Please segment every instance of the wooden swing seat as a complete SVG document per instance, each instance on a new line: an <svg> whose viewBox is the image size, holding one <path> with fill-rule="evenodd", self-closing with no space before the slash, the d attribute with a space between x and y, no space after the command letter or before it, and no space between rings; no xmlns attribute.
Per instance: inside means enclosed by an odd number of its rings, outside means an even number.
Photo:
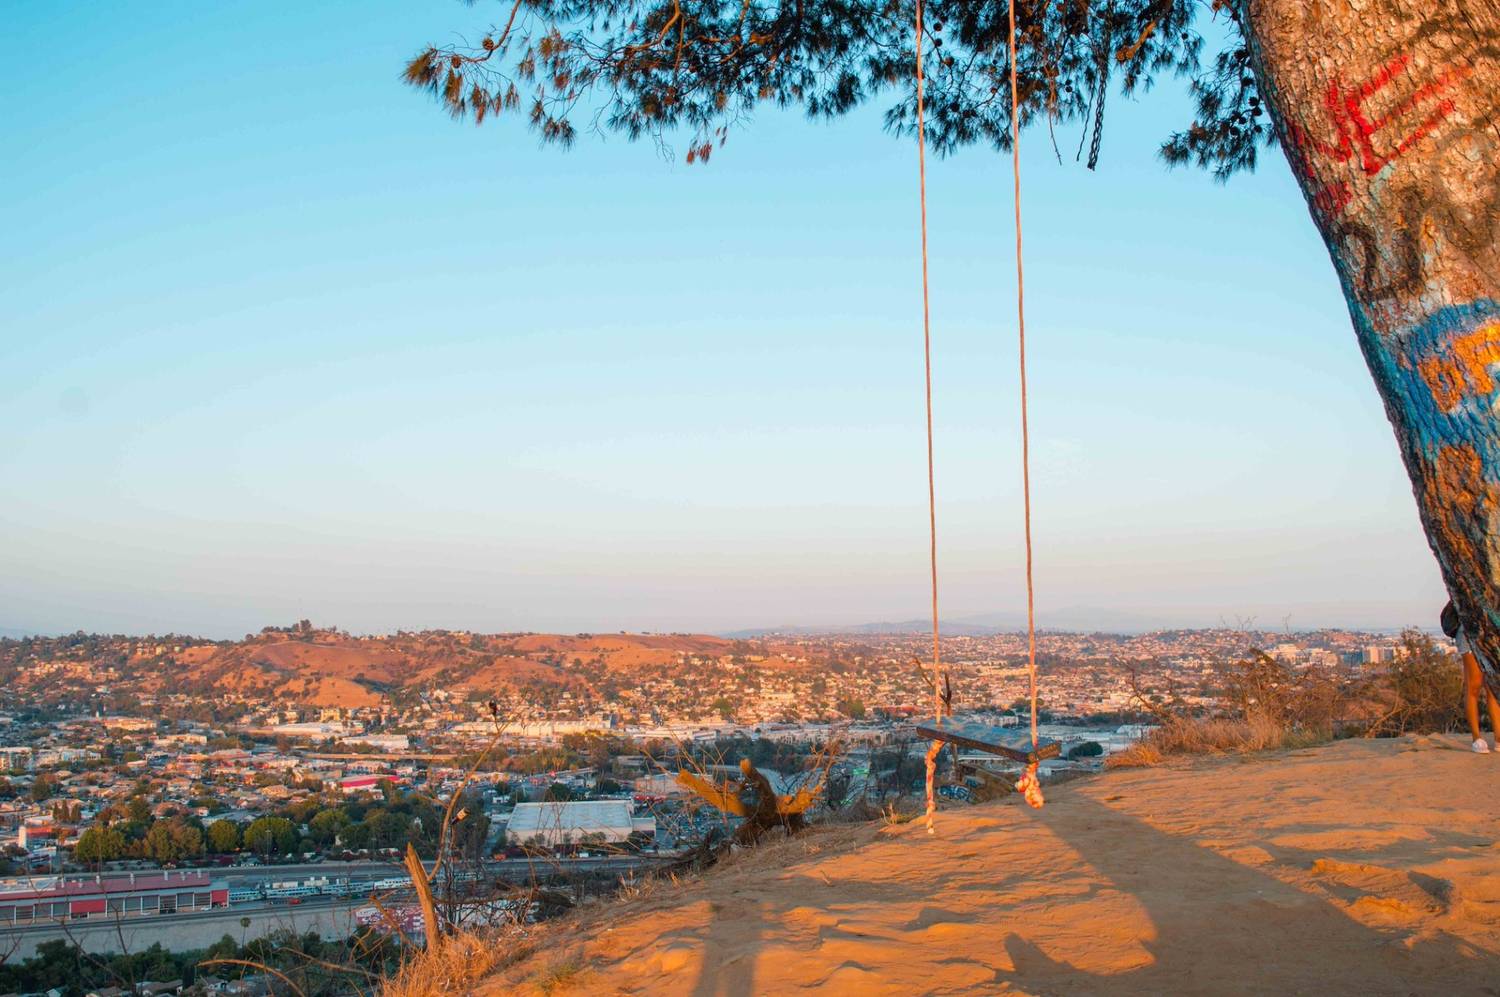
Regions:
<svg viewBox="0 0 1500 997"><path fill-rule="evenodd" d="M1034 747L1027 731L993 726L971 721L960 721L945 717L941 720L929 720L916 723L915 730L918 736L931 740L955 744L961 747L1005 757L1025 765L1060 756L1061 742L1042 738Z"/></svg>

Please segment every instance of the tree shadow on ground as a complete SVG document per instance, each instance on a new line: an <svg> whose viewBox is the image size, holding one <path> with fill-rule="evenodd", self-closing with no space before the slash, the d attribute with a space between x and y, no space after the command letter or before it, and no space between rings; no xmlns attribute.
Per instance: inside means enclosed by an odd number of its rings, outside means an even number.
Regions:
<svg viewBox="0 0 1500 997"><path fill-rule="evenodd" d="M758 878L723 882L701 921L658 939L695 950L695 970L666 989L698 997L741 997L800 989L869 993L991 993L1011 988L1034 994L1465 994L1500 997L1500 958L1434 926L1434 919L1357 920L1345 906L1354 895L1282 880L1270 869L1306 869L1306 858L1280 859L1256 840L1236 837L1236 846L1258 856L1222 854L1201 842L1196 829L1165 830L1092 797L1081 787L1067 787L1040 815L1003 806L945 842L913 836L869 843L871 847L911 849L911 863L927 863L922 874L891 865L886 854L864 874L840 876L826 865L799 875L771 866ZM1008 867L1004 857L1031 846L1056 851L1055 863L1028 861ZM1444 903L1441 885L1411 880L1433 903ZM1463 911L1451 908L1437 920L1450 925ZM947 849L949 863L927 849Z"/></svg>
<svg viewBox="0 0 1500 997"><path fill-rule="evenodd" d="M731 918L716 904L709 904L714 915L708 922L702 941L701 966L697 981L691 992L693 997L755 997L759 993L754 986L756 962L766 923L767 908L763 902L747 900Z"/></svg>
<svg viewBox="0 0 1500 997"><path fill-rule="evenodd" d="M1046 993L1168 993L1473 994L1500 997L1500 958L1442 932L1412 933L1396 922L1387 930L1365 926L1327 899L1105 805L1080 792L1068 797L1068 824L1082 823L1058 836L1102 877L1142 906L1155 934L1138 942L1151 957L1149 965L1118 974L1092 974L1052 958L1021 930L1007 936L1005 947L1015 970L997 973L996 981ZM1240 980L1224 979L1223 963L1256 968ZM1135 860L1143 847L1152 857L1146 865ZM1128 837L1131 848L1118 847Z"/></svg>

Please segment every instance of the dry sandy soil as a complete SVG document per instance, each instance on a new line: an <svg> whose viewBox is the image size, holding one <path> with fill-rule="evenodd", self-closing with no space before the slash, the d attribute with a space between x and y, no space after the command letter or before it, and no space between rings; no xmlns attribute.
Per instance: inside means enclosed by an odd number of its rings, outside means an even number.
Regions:
<svg viewBox="0 0 1500 997"><path fill-rule="evenodd" d="M486 982L484 994L528 993L755 995L813 991L826 994L1500 994L1500 755L1476 756L1456 736L1346 742L1309 750L1115 772L1051 788L1045 810L1033 812L1014 801L944 811L931 838L920 824L871 825L818 832L735 859L698 881L592 911L541 932L535 955Z"/></svg>

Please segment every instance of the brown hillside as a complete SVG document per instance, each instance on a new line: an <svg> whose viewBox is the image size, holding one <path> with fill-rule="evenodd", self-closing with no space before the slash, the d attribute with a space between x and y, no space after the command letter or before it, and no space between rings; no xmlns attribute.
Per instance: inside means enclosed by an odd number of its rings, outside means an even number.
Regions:
<svg viewBox="0 0 1500 997"><path fill-rule="evenodd" d="M814 833L740 857L692 884L560 922L532 940L534 955L487 981L484 995L528 993L739 995L815 992L822 994L1495 994L1500 991L1500 756L1475 756L1456 738L1410 738L1396 741L1347 741L1318 749L1113 773L1052 788L1046 809L1035 813L1013 802L945 811L932 838L918 824L861 826Z"/></svg>
<svg viewBox="0 0 1500 997"><path fill-rule="evenodd" d="M575 661L602 665L608 673L628 676L646 668L678 665L684 655L714 657L729 653L734 642L712 636L619 634L595 635L476 635L436 632L360 638L320 631L307 639L291 639L275 634L228 645L188 649L180 654L171 674L155 675L149 680L158 687L166 681L242 694L273 694L312 705L354 707L378 704L383 690L405 686L439 686L457 691L498 689L539 683L578 688L589 682L570 668ZM774 657L761 664L773 668L783 662Z"/></svg>
<svg viewBox="0 0 1500 997"><path fill-rule="evenodd" d="M399 682L408 660L406 656L394 650L383 647L373 641L360 641L345 645L336 645L289 641L273 644L257 646L250 652L253 659L265 661L273 666L290 670L299 674L344 678L365 677L382 682Z"/></svg>
<svg viewBox="0 0 1500 997"><path fill-rule="evenodd" d="M652 649L691 653L725 652L733 645L728 639L704 635L611 634L593 635L560 635L528 634L514 640L513 645L517 651L526 652L558 650L573 653L611 652L634 649Z"/></svg>
<svg viewBox="0 0 1500 997"><path fill-rule="evenodd" d="M294 679L279 687L275 692L279 697L321 707L341 707L345 708L374 707L381 705L382 696L351 680L335 677L312 679Z"/></svg>
<svg viewBox="0 0 1500 997"><path fill-rule="evenodd" d="M621 634L574 636L529 634L517 639L511 644L513 651L521 654L541 656L551 654L561 655L567 658L602 659L613 670L628 670L647 665L673 664L683 655L717 656L729 653L732 642L722 638L698 635L667 635Z"/></svg>
<svg viewBox="0 0 1500 997"><path fill-rule="evenodd" d="M187 683L239 693L270 692L314 705L354 707L377 704L381 698L371 685L399 686L414 673L409 656L375 641L352 641L340 644L287 641L269 643L256 641L222 647L205 660L192 664L180 678Z"/></svg>
<svg viewBox="0 0 1500 997"><path fill-rule="evenodd" d="M498 657L493 664L478 666L456 684L461 688L493 689L507 685L521 685L531 682L544 682L566 685L580 685L580 680L561 671L555 666L541 663L522 656ZM441 669L433 668L434 673Z"/></svg>

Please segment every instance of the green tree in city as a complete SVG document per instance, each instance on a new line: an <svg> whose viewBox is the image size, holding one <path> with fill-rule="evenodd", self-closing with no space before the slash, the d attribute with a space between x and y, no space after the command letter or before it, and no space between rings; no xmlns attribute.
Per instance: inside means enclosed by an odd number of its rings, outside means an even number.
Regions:
<svg viewBox="0 0 1500 997"><path fill-rule="evenodd" d="M853 719L859 720L866 718L866 707L862 700L856 697L846 697L839 700L837 706L838 710Z"/></svg>
<svg viewBox="0 0 1500 997"><path fill-rule="evenodd" d="M30 795L32 800L39 803L51 798L56 793L57 787L56 780L51 776L44 773L36 776L30 789Z"/></svg>
<svg viewBox="0 0 1500 997"><path fill-rule="evenodd" d="M147 832L142 844L144 854L162 864L175 863L187 858L202 854L204 846L202 833L197 828L177 817L156 822Z"/></svg>
<svg viewBox="0 0 1500 997"><path fill-rule="evenodd" d="M412 827L411 818L405 814L378 807L369 811L363 822L368 834L369 847L378 848L403 848L410 840Z"/></svg>
<svg viewBox="0 0 1500 997"><path fill-rule="evenodd" d="M93 826L83 832L76 843L74 851L75 860L86 865L96 865L119 858L125 854L127 847L127 842L121 833L111 828L102 826Z"/></svg>
<svg viewBox="0 0 1500 997"><path fill-rule="evenodd" d="M361 850L371 847L370 838L370 829L364 822L360 821L349 825L339 832L339 839L344 847L353 850Z"/></svg>
<svg viewBox="0 0 1500 997"><path fill-rule="evenodd" d="M209 826L206 833L208 850L214 853L221 854L233 852L239 849L241 842L241 836L239 827L234 821L226 819L219 819Z"/></svg>
<svg viewBox="0 0 1500 997"><path fill-rule="evenodd" d="M263 856L267 856L273 853L284 854L292 851L296 847L297 837L294 827L289 820L279 817L261 817L252 822L245 830L243 836L243 843L245 847Z"/></svg>
<svg viewBox="0 0 1500 997"><path fill-rule="evenodd" d="M204 961L219 959L226 959L235 958L239 953L240 947L229 933L225 933L219 940L203 952Z"/></svg>
<svg viewBox="0 0 1500 997"><path fill-rule="evenodd" d="M351 825L351 818L342 808L329 808L318 812L308 823L309 828L313 841L322 846L332 845L339 837L342 831Z"/></svg>

